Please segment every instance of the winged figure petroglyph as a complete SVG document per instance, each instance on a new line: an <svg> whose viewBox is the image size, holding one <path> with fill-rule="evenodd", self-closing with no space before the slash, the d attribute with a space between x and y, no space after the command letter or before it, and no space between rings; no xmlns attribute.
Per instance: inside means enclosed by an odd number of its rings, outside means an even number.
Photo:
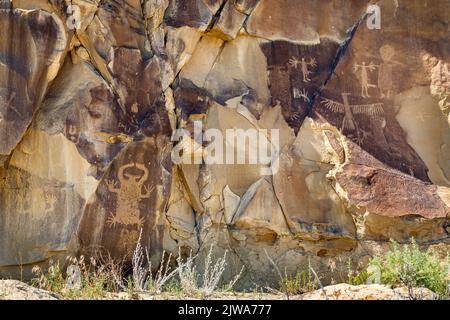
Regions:
<svg viewBox="0 0 450 320"><path fill-rule="evenodd" d="M344 133L345 132L350 132L356 134L356 139L358 144L362 144L364 140L364 137L355 119L354 115L359 114L366 115L366 116L382 118L384 117L383 103L377 103L361 105L350 105L348 97L351 94L347 93L342 93L343 103L337 102L326 98L322 98L321 104L323 105L332 112L335 113L343 114L344 116L340 130Z"/></svg>

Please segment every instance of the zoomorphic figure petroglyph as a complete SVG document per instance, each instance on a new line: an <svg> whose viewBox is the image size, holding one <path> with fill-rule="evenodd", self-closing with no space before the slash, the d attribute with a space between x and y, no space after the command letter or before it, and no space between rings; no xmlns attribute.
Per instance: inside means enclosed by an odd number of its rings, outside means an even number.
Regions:
<svg viewBox="0 0 450 320"><path fill-rule="evenodd" d="M322 104L331 111L335 113L339 113L344 115L342 123L340 130L344 133L345 132L355 133L356 142L361 145L364 142L365 136L358 126L357 122L354 117L354 114L362 114L373 117L384 117L383 103L378 103L363 105L350 105L348 99L349 93L342 93L343 103L340 103L326 98L322 98Z"/></svg>
<svg viewBox="0 0 450 320"><path fill-rule="evenodd" d="M295 99L303 99L304 101L308 103L310 102L310 97L309 99L308 92L307 93L306 89L302 89L302 91L301 92L298 88L294 88L293 90L293 94Z"/></svg>
<svg viewBox="0 0 450 320"><path fill-rule="evenodd" d="M315 59L316 58L310 57L308 62L303 56L299 61L296 57L292 57L289 61L288 64L295 69L296 69L300 66L301 71L303 76L303 82L310 82L311 80L308 76L314 72L310 70L309 71L309 67L313 68L317 66L317 63Z"/></svg>
<svg viewBox="0 0 450 320"><path fill-rule="evenodd" d="M114 214L113 212L107 221L113 228L116 224L123 225L137 225L139 229L143 226L144 219L140 217L139 203L142 199L149 198L154 188L143 184L147 181L149 175L149 171L144 164L134 163L130 163L120 167L118 171L118 182L113 180L107 180L106 184L109 191L117 194L117 207ZM135 168L143 172L139 174L129 172L130 168Z"/></svg>

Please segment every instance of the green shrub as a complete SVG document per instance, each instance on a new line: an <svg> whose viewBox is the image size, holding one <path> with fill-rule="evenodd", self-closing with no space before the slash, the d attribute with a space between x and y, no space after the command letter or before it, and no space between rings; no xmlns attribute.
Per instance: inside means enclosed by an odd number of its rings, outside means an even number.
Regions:
<svg viewBox="0 0 450 320"><path fill-rule="evenodd" d="M440 260L436 255L420 251L419 247L413 238L410 243L402 246L392 240L391 249L383 256L376 257L371 260L369 264L369 269L379 269L380 283L392 286L406 286L409 290L411 296L413 294L412 288L422 287L427 288L438 294L441 299L445 299L449 297L448 287L449 285L449 261L448 256L445 261Z"/></svg>
<svg viewBox="0 0 450 320"><path fill-rule="evenodd" d="M45 272L38 266L33 267L32 272L37 276L31 280L31 285L45 290L54 292L59 293L64 289L65 285L65 280L62 271L60 270L59 261L55 263L50 259L49 266Z"/></svg>
<svg viewBox="0 0 450 320"><path fill-rule="evenodd" d="M310 269L306 271L297 272L295 276L289 276L285 271L285 274L280 285L280 286L285 293L292 295L302 294L316 290L317 288L314 277Z"/></svg>
<svg viewBox="0 0 450 320"><path fill-rule="evenodd" d="M370 273L367 271L358 272L353 270L352 267L351 259L349 259L347 265L347 271L348 269L347 276L347 283L351 285L362 285L367 283L369 279Z"/></svg>

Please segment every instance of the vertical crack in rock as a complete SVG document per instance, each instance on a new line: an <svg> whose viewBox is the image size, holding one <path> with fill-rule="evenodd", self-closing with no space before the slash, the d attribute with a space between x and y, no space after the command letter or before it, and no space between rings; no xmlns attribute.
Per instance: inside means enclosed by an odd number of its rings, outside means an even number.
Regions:
<svg viewBox="0 0 450 320"><path fill-rule="evenodd" d="M216 13L213 16L209 24L206 29L205 33L206 33L210 32L216 23L219 19L222 13L225 6L229 0L223 0L223 1Z"/></svg>
<svg viewBox="0 0 450 320"><path fill-rule="evenodd" d="M340 44L336 53L335 57L333 61L329 67L329 72L327 77L319 89L313 93L312 97L308 103L308 111L307 116L311 116L314 107L316 103L316 99L320 97L324 88L325 88L333 75L341 60L345 55L357 31L360 26L367 18L369 14L365 13L349 30L346 38L344 42Z"/></svg>

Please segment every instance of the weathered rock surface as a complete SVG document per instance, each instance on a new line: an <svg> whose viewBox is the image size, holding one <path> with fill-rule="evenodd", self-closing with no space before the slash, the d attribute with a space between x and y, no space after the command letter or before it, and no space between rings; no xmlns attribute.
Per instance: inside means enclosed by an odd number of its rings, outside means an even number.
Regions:
<svg viewBox="0 0 450 320"><path fill-rule="evenodd" d="M2 139L0 146L0 156L8 156L18 144L30 123L34 113L42 102L49 84L57 74L67 46L67 35L62 22L56 15L42 10L23 10L19 8L0 9L0 27L4 41L0 44L0 98L0 135Z"/></svg>
<svg viewBox="0 0 450 320"><path fill-rule="evenodd" d="M432 291L422 288L414 288L412 298L405 287L392 289L381 285L367 285L353 286L346 284L339 284L337 285L327 286L322 289L314 291L298 296L289 296L290 300L408 300L412 299L429 300L436 300L437 296ZM16 280L0 280L0 300L56 300L61 298L57 294L33 287ZM286 299L285 295L280 294L222 293L212 295L207 298L213 300L217 299L240 300L256 299L261 300L277 300ZM158 300L197 299L194 297L185 297L178 295L163 294L161 295L154 295L147 293L137 293L138 300ZM104 299L113 300L119 300L128 299L129 295L124 292L116 294L110 294Z"/></svg>
<svg viewBox="0 0 450 320"><path fill-rule="evenodd" d="M32 287L22 282L15 280L0 280L0 300L56 300L59 298L56 294L43 290Z"/></svg>
<svg viewBox="0 0 450 320"><path fill-rule="evenodd" d="M424 300L436 300L437 298L433 292L427 289L421 288L414 288L412 298L406 288L400 288L392 289L385 286L377 285L367 285L353 286L346 284L340 284L338 285L328 286L323 288L323 290L318 290L302 295L299 299L306 300L409 300L413 299Z"/></svg>
<svg viewBox="0 0 450 320"><path fill-rule="evenodd" d="M228 277L245 267L241 287L279 281L267 255L283 270L293 274L311 264L326 282L339 276L350 261L362 268L372 254L387 250L389 238L405 243L413 236L422 247L450 244L450 64L449 1L439 0L428 3L418 0L378 1L382 15L381 30L366 27L366 9L371 1L255 0L116 0L28 1L1 2L0 14L0 96L0 275L29 275L32 266L70 255L107 251L119 259L128 255L140 237L156 266L163 251L204 253L213 244L217 255L228 251ZM221 164L202 161L202 156L212 154L213 139L199 141L193 129L201 122L203 131L226 137L228 129L269 130L259 138L263 155L274 151L264 163ZM79 6L79 28L71 28L68 4ZM337 292L350 291L364 299L373 296L364 289L340 288ZM195 162L178 164L170 159L176 151ZM187 130L181 141L170 141L177 128ZM393 297L395 293L372 287L386 297ZM235 144L229 150L233 155L243 151ZM250 147L242 153L249 160ZM224 151L232 141L224 139Z"/></svg>

